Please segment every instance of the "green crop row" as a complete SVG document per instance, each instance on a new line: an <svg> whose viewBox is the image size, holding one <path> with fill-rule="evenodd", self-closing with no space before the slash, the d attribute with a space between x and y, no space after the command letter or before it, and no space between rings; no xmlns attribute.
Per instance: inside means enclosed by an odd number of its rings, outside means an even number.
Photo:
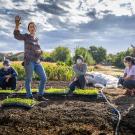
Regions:
<svg viewBox="0 0 135 135"><path fill-rule="evenodd" d="M98 93L98 89L94 88L90 88L92 89L84 89L86 90L76 89L74 92L74 94L85 95L97 95ZM55 94L60 93L66 93L69 91L67 89L63 89L53 88L48 88L50 89L46 89L45 92L46 93L57 93ZM16 91L13 90L0 90L0 93L12 93ZM26 93L26 91L27 90L23 89L18 93ZM35 89L32 89L32 92L36 92L39 90Z"/></svg>
<svg viewBox="0 0 135 135"><path fill-rule="evenodd" d="M42 62L43 68L45 69L47 77L48 80L63 81L70 81L73 76L74 76L74 71L73 73L72 67L65 65L57 65L56 63ZM21 64L21 62L13 62L12 65L18 73L18 78L19 80L23 80L25 77L25 73L24 68ZM34 79L38 80L39 78L35 73L34 75ZM0 68L2 65L2 63L0 63Z"/></svg>
<svg viewBox="0 0 135 135"><path fill-rule="evenodd" d="M2 103L3 104L17 103L25 104L31 106L37 103L36 102L36 101L32 99L28 99L14 98L10 98L3 100Z"/></svg>

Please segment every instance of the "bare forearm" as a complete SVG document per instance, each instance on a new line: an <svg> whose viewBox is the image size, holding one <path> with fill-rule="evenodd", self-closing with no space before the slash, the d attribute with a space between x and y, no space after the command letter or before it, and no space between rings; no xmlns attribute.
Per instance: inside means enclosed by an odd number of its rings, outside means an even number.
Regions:
<svg viewBox="0 0 135 135"><path fill-rule="evenodd" d="M132 80L134 78L131 76L126 76L128 77L124 77L124 80Z"/></svg>
<svg viewBox="0 0 135 135"><path fill-rule="evenodd" d="M21 27L16 25L15 28L15 30L19 30L20 28Z"/></svg>

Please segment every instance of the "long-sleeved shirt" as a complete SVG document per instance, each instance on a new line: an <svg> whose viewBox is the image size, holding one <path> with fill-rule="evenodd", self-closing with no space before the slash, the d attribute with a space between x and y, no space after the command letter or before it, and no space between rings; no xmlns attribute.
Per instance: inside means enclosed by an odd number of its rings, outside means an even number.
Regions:
<svg viewBox="0 0 135 135"><path fill-rule="evenodd" d="M3 69L5 68L1 68L0 71L0 81L4 80L6 75L11 75L13 77L17 77L18 75L18 74L14 68L10 67L6 70Z"/></svg>
<svg viewBox="0 0 135 135"><path fill-rule="evenodd" d="M14 30L14 37L18 40L23 40L24 42L24 63L28 64L28 63L32 61L35 62L39 62L41 57L41 53L37 53L38 50L41 50L40 45L38 43L38 38L34 38L29 34L25 33L27 34L21 34L19 30Z"/></svg>
<svg viewBox="0 0 135 135"><path fill-rule="evenodd" d="M87 64L84 63L80 65L77 64L73 65L73 69L76 75L76 76L85 75L87 70Z"/></svg>

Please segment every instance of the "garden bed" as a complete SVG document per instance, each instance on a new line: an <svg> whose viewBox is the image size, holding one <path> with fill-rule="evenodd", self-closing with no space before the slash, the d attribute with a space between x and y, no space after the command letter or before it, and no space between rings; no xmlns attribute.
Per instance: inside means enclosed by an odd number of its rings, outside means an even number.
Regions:
<svg viewBox="0 0 135 135"><path fill-rule="evenodd" d="M25 97L26 95L26 91L27 90L23 89L17 93L14 94L15 91L11 90L0 90L0 95L6 95L6 98L8 99L3 99L5 100L1 101L1 108L9 108L14 107L18 108L16 107L27 109L31 109L34 105L38 104L38 102L34 100L30 99L26 99ZM87 99L97 99L98 91L98 89L87 89L83 90L79 89L75 90L72 97L70 97L66 94L69 92L65 89L52 88L45 90L45 94L44 94L46 98L48 98L50 100L55 100L60 99L71 100L69 99L76 100L78 98L83 99L84 101L84 99L88 101ZM35 89L34 89L32 91L34 94L34 96L36 92L37 94L37 90ZM12 97L11 95L12 93Z"/></svg>
<svg viewBox="0 0 135 135"><path fill-rule="evenodd" d="M83 90L79 89L76 89L73 94L74 97L81 97L81 96L83 97L96 98L98 94L98 89L90 88L92 89L87 89ZM45 91L45 95L44 93L45 98L47 95L47 97L52 96L67 96L68 90L67 90L63 88L63 89L54 88L50 88L46 90ZM26 91L27 90L23 89L17 93L13 90L0 90L0 95L3 95L10 96L11 93L13 96L21 95L20 96L22 95L25 96L26 92ZM36 94L38 90L36 89L32 89L33 94Z"/></svg>
<svg viewBox="0 0 135 135"><path fill-rule="evenodd" d="M108 105L104 102L100 102L99 100L90 98L83 97L83 94L79 97L65 97L58 94L63 93L62 89L53 89L55 88L48 90L48 93L54 94L56 92L58 96L48 96L50 100L47 106L44 103L39 106L34 106L31 110L27 111L23 109L6 109L0 110L0 131L1 135L28 135L32 134L33 135L71 135L84 135L82 134L88 135L92 134L97 135L113 135L115 128L116 124L116 120L112 119L112 114L111 110ZM135 129L134 123L135 119L135 111L134 107L126 113L125 112L132 104L134 105L135 98L133 97L124 96L124 90L119 89L115 90L113 89L111 90L105 90L109 99L120 111L122 115L122 120L120 126L120 131L121 135L135 135L134 129ZM18 97L25 98L25 92L21 91L23 92L18 94L17 93ZM0 93L0 99L2 100L4 96L10 93ZM83 91L79 91L78 95ZM34 91L34 97L36 92ZM47 92L45 95L47 96Z"/></svg>

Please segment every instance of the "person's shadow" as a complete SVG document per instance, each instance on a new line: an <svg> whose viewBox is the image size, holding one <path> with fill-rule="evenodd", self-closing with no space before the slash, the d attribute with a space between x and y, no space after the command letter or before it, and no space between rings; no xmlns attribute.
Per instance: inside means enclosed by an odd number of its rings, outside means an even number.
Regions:
<svg viewBox="0 0 135 135"><path fill-rule="evenodd" d="M120 125L120 131L122 135L135 135L135 96L133 97L125 95L124 95L120 97L119 97L113 101L117 107L117 108L120 112L122 116L122 119Z"/></svg>

